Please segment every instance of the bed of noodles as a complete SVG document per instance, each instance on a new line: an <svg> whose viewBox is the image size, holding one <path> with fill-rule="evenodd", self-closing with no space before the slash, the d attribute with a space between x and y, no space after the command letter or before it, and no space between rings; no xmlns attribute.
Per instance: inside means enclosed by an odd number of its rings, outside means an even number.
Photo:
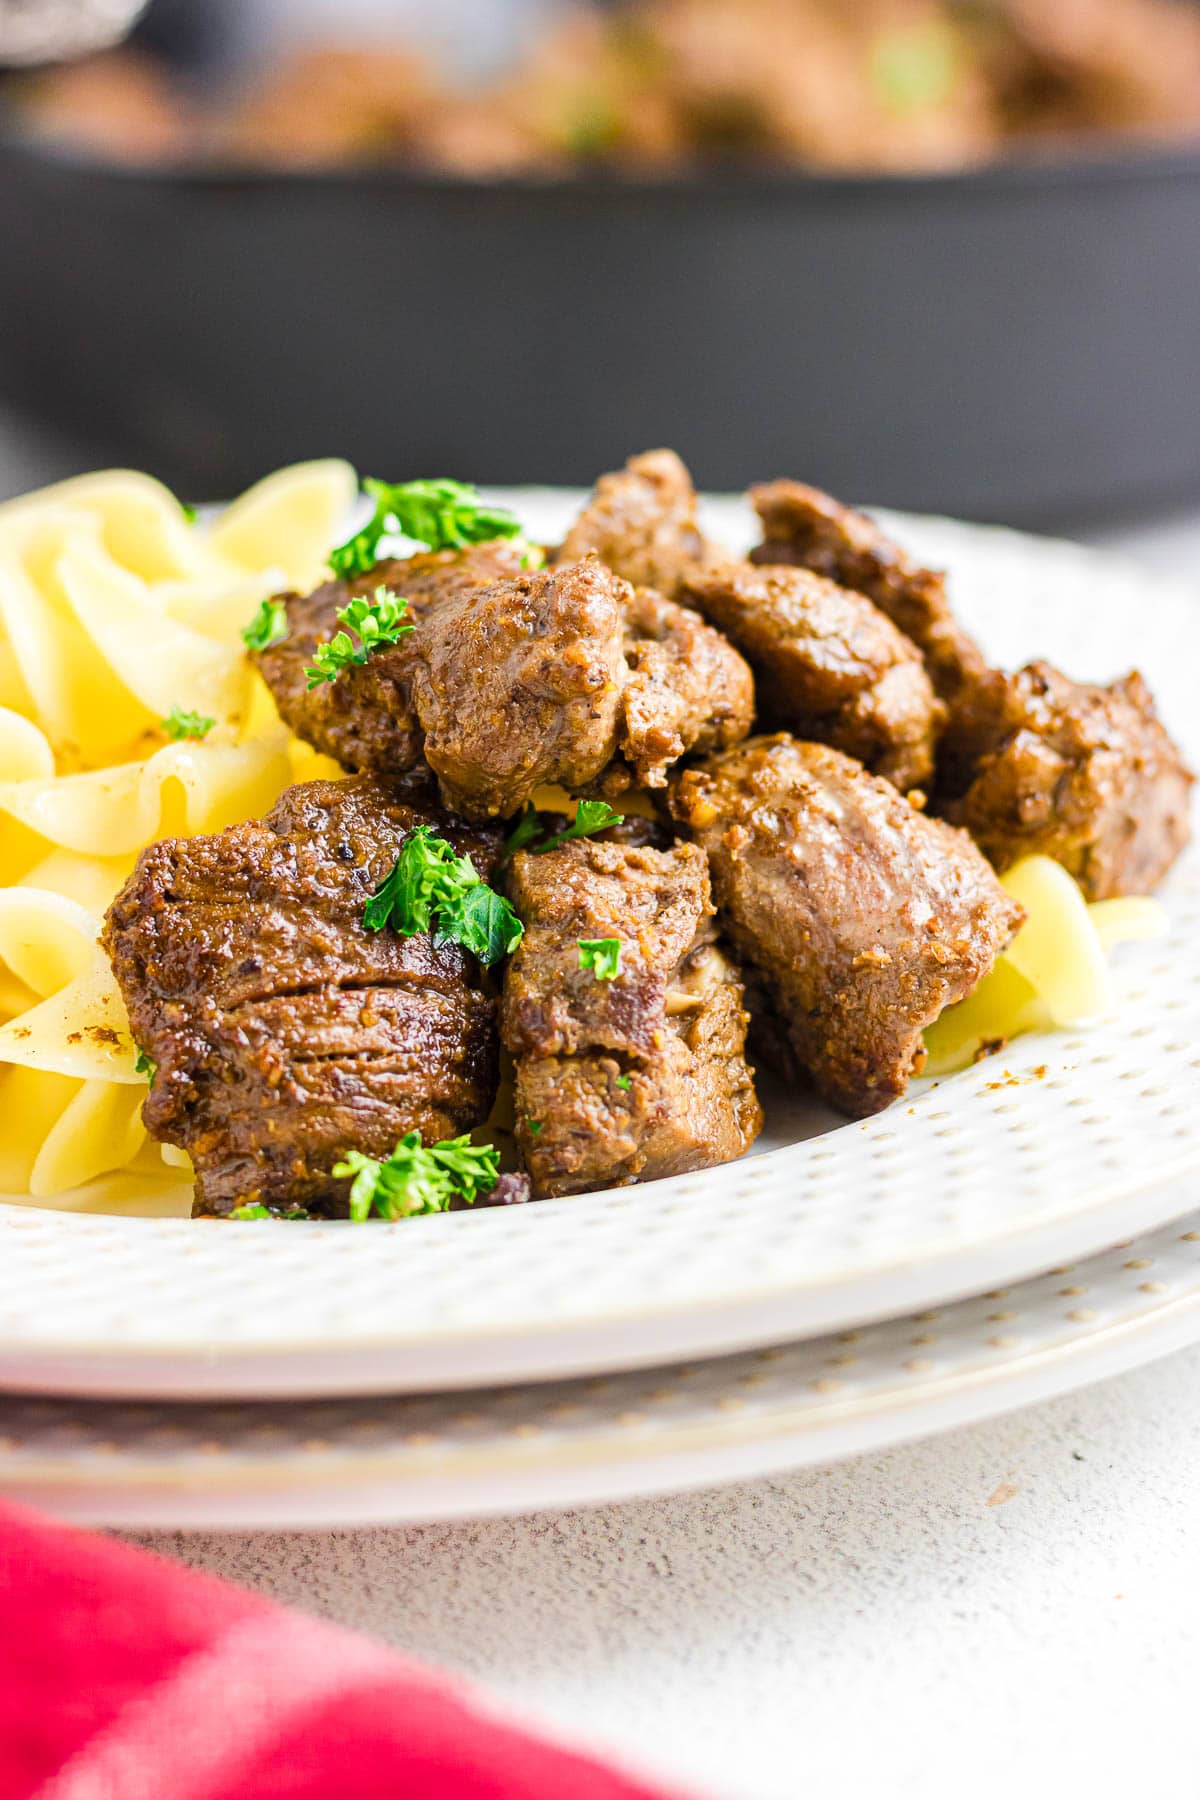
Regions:
<svg viewBox="0 0 1200 1800"><path fill-rule="evenodd" d="M280 471L246 493L211 524L196 522L169 491L150 477L122 470L85 476L0 505L0 1019L0 1194L61 1206L96 1205L142 1211L186 1211L191 1180L185 1156L148 1140L140 1118L146 1088L114 978L96 941L104 911L147 844L162 836L207 832L263 814L291 781L339 770L289 735L245 653L241 632L262 599L284 587L314 585L355 501L357 476L343 461L322 461ZM171 742L161 723L174 706L210 717L217 723L202 741Z"/></svg>
<svg viewBox="0 0 1200 1800"><path fill-rule="evenodd" d="M36 1204L155 1214L188 1212L191 1186L187 1157L148 1140L140 1115L146 1089L119 992L97 940L104 912L145 846L159 837L209 832L265 813L290 782L340 771L289 734L245 653L241 632L262 599L286 587L312 587L354 504L358 480L349 465L332 459L282 470L255 486L211 522L196 522L168 490L146 475L120 470L85 476L0 505L0 1197ZM1158 912L1151 902L1120 901L1089 909L1058 865L1034 858L1006 876L1031 920L992 976L927 1034L931 1074L962 1067L987 1043L1100 1015L1110 1004L1105 950L1110 942L1158 929ZM171 742L161 723L176 706L217 720L202 741Z"/></svg>

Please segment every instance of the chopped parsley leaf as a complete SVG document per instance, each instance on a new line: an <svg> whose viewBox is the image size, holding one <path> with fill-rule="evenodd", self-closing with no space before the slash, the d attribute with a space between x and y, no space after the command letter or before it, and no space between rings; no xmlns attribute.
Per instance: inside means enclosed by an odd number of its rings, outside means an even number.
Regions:
<svg viewBox="0 0 1200 1800"><path fill-rule="evenodd" d="M357 597L337 614L339 624L348 628L337 632L330 641L318 644L313 651L314 665L306 668L307 686L311 689L325 682L333 682L344 669L365 664L372 653L381 648L393 645L415 628L403 618L407 610L407 600L380 584L371 598ZM361 641L356 645L350 634L353 630Z"/></svg>
<svg viewBox="0 0 1200 1800"><path fill-rule="evenodd" d="M194 504L182 501L179 502L181 510L187 523L194 525L197 521L198 517L198 509Z"/></svg>
<svg viewBox="0 0 1200 1800"><path fill-rule="evenodd" d="M473 485L443 478L416 480L396 485L368 478L362 485L375 504L374 513L366 525L330 554L329 566L338 577L349 578L367 573L380 559L383 540L401 536L432 551L463 547L476 542L519 536L521 524L508 510L485 506Z"/></svg>
<svg viewBox="0 0 1200 1800"><path fill-rule="evenodd" d="M260 1202L242 1204L230 1211L228 1218L238 1220L253 1220L272 1219L289 1221L294 1220L308 1220L311 1216L306 1209L298 1206L292 1206L281 1212L274 1212Z"/></svg>
<svg viewBox="0 0 1200 1800"><path fill-rule="evenodd" d="M586 799L578 802L574 818L568 827L535 848L534 854L544 854L559 845L609 828L622 822L624 817L603 801Z"/></svg>
<svg viewBox="0 0 1200 1800"><path fill-rule="evenodd" d="M590 970L598 980L612 981L620 973L622 942L618 937L598 940L578 940L580 970Z"/></svg>
<svg viewBox="0 0 1200 1800"><path fill-rule="evenodd" d="M157 1062L138 1046L135 1061L135 1073L146 1075L148 1086L152 1088L157 1070Z"/></svg>
<svg viewBox="0 0 1200 1800"><path fill-rule="evenodd" d="M243 629L242 636L247 648L253 652L262 652L288 636L286 608L282 599L263 599L249 625Z"/></svg>
<svg viewBox="0 0 1200 1800"><path fill-rule="evenodd" d="M632 1085L630 1076L626 1074L616 1076L616 1086L623 1091L629 1091Z"/></svg>
<svg viewBox="0 0 1200 1800"><path fill-rule="evenodd" d="M505 862L518 851L532 843L541 833L543 829L539 813L531 803L527 803L507 837L503 847L501 860Z"/></svg>
<svg viewBox="0 0 1200 1800"><path fill-rule="evenodd" d="M162 729L172 741L187 739L202 740L217 722L214 718L173 706L169 714L161 721Z"/></svg>
<svg viewBox="0 0 1200 1800"><path fill-rule="evenodd" d="M367 929L378 931L389 925L404 937L436 929L436 942L456 941L475 954L484 965L491 966L515 949L523 934L523 925L507 901L482 882L468 855L460 856L428 826L419 826L407 837L389 875L367 902L362 920Z"/></svg>
<svg viewBox="0 0 1200 1800"><path fill-rule="evenodd" d="M473 1146L468 1134L425 1147L417 1130L403 1136L389 1158L382 1162L351 1150L332 1170L337 1178L353 1178L349 1196L350 1220L365 1222L373 1212L387 1220L446 1211L456 1197L471 1206L479 1193L491 1191L499 1177L499 1152L492 1146Z"/></svg>
<svg viewBox="0 0 1200 1800"><path fill-rule="evenodd" d="M525 1122L530 1133L534 1135L539 1135L543 1129L543 1122L529 1118L528 1117Z"/></svg>

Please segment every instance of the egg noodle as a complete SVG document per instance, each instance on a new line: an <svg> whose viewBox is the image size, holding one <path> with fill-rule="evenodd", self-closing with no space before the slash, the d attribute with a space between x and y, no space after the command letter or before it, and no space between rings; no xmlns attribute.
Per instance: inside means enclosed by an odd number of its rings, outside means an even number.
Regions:
<svg viewBox="0 0 1200 1800"><path fill-rule="evenodd" d="M70 480L0 506L0 1195L36 1204L144 1213L187 1212L191 1169L183 1153L148 1141L140 1115L146 1087L119 992L97 940L104 912L145 846L160 837L209 832L265 813L290 782L340 771L289 734L245 652L241 632L263 599L285 587L314 586L354 504L358 480L348 464L332 460L299 465L266 477L211 522L197 521L164 486L144 474L113 470ZM1030 920L989 979L927 1032L930 1074L965 1066L983 1046L1023 1031L1076 1023L1109 1009L1107 944L1157 930L1158 910L1150 901L1116 901L1089 908L1059 865L1037 857L1011 870L1004 883L1026 905ZM200 737L174 741L164 723L176 708L215 722Z"/></svg>
<svg viewBox="0 0 1200 1800"><path fill-rule="evenodd" d="M85 476L0 505L0 1020L0 1193L36 1201L140 1211L186 1211L191 1172L182 1153L148 1141L140 1116L146 1089L120 995L97 939L104 912L145 846L159 837L208 832L263 814L293 780L338 773L337 766L291 738L246 654L241 632L263 599L285 587L314 585L358 493L355 472L342 461L320 461L282 470L252 488L211 523L197 522L164 486L142 474L118 470ZM215 721L202 738L172 741L163 723L175 708Z"/></svg>

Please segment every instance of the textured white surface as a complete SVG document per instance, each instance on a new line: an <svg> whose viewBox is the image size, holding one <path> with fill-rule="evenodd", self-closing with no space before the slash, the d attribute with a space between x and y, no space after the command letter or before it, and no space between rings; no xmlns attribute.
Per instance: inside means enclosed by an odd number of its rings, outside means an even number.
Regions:
<svg viewBox="0 0 1200 1800"><path fill-rule="evenodd" d="M515 1706L729 1800L1011 1800L1139 1794L1154 1800L1195 1800L1195 1693L1200 1670L1200 1531L1200 1350L1078 1395L874 1459L684 1498L478 1524L296 1536L144 1537L141 1541L300 1606L382 1635L398 1646L477 1678Z"/></svg>

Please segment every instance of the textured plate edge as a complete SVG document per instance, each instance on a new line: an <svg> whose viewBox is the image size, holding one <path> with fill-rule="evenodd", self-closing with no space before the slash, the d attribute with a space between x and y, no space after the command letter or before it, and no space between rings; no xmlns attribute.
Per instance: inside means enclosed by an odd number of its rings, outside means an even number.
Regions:
<svg viewBox="0 0 1200 1800"><path fill-rule="evenodd" d="M576 1329L556 1324L540 1335L525 1332L506 1341L486 1332L437 1346L443 1360L414 1374L410 1341L380 1342L344 1350L335 1345L263 1345L226 1356L215 1347L200 1355L140 1345L118 1355L88 1346L39 1353L36 1345L0 1346L0 1391L110 1399L216 1400L289 1399L450 1391L639 1370L675 1360L709 1360L786 1341L807 1339L963 1299L990 1287L1034 1277L1057 1264L1100 1253L1122 1240L1169 1224L1194 1210L1198 1196L1182 1178L1197 1167L1189 1158L1182 1176L1133 1195L1121 1194L1099 1213L1093 1208L1032 1239L1018 1227L998 1246L993 1241L983 1270L977 1246L964 1246L933 1262L891 1264L856 1290L861 1302L848 1308L839 1288L811 1295L791 1290L765 1296L757 1290L728 1305L701 1309L684 1304L651 1320L639 1316L637 1341L614 1344L611 1333L623 1320L606 1315ZM487 1370L480 1372L479 1343L490 1346Z"/></svg>
<svg viewBox="0 0 1200 1800"><path fill-rule="evenodd" d="M486 1452L467 1452L419 1474L410 1465L389 1474L386 1456L340 1457L338 1467L306 1470L294 1459L248 1488L237 1468L214 1466L214 1480L132 1473L127 1485L118 1480L119 1462L106 1467L107 1480L69 1479L54 1463L10 1483L0 1457L0 1489L10 1501L38 1506L72 1522L117 1529L322 1529L379 1526L518 1515L549 1509L595 1506L758 1479L882 1450L991 1419L1127 1372L1200 1342L1200 1292L1077 1339L961 1376L944 1375L886 1401L857 1400L806 1418L803 1406L782 1409L760 1423L731 1418L728 1424L664 1429L629 1452L611 1448L612 1434L598 1432L569 1451L541 1453L527 1444L506 1461Z"/></svg>

